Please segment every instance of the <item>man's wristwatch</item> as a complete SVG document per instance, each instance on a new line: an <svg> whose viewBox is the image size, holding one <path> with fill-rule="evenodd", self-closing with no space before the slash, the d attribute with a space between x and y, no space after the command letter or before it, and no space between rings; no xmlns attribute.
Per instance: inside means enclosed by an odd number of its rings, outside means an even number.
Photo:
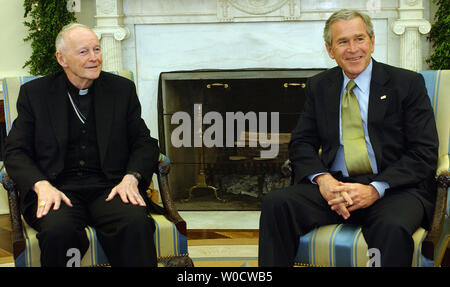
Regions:
<svg viewBox="0 0 450 287"><path fill-rule="evenodd" d="M140 173L132 171L128 171L127 174L130 174L134 176L138 181L139 182L141 181L142 177Z"/></svg>

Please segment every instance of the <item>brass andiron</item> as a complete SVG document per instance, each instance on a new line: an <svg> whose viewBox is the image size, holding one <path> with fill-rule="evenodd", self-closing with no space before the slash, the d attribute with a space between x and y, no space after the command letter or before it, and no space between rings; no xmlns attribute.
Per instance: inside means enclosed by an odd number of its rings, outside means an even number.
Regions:
<svg viewBox="0 0 450 287"><path fill-rule="evenodd" d="M196 189L209 189L213 191L216 198L220 201L226 202L218 196L217 192L217 188L211 186L206 183L206 177L204 167L204 151L202 141L203 134L202 131L202 109L200 104L197 109L198 110L194 110L195 118L199 127L196 133L199 138L201 151L200 152L200 168L199 173L197 177L197 184L189 188L188 193L188 198L181 201L186 202L190 200L192 196L192 191Z"/></svg>
<svg viewBox="0 0 450 287"><path fill-rule="evenodd" d="M226 202L218 196L217 192L217 188L207 184L206 181L206 177L204 169L204 163L203 146L201 147L200 158L200 168L199 173L197 176L197 184L189 188L188 193L188 198L181 201L183 202L187 202L191 199L192 195L192 191L196 189L209 189L213 191L216 198L218 200L222 202Z"/></svg>

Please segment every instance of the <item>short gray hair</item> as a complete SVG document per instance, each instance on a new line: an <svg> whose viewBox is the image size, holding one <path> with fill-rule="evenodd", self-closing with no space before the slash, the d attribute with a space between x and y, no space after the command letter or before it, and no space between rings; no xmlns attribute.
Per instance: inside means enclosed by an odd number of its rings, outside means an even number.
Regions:
<svg viewBox="0 0 450 287"><path fill-rule="evenodd" d="M374 31L372 21L371 23L371 18L367 15L354 10L343 9L333 13L326 22L323 35L325 41L331 48L332 44L332 37L331 28L332 24L340 20L350 20L359 17L363 20L366 28L366 31L370 38L374 35Z"/></svg>
<svg viewBox="0 0 450 287"><path fill-rule="evenodd" d="M77 23L71 23L66 25L65 25L58 34L55 41L55 45L56 51L60 51L61 52L64 47L64 38L67 32L68 32L73 29L78 28L84 28L90 30L92 29L83 24Z"/></svg>

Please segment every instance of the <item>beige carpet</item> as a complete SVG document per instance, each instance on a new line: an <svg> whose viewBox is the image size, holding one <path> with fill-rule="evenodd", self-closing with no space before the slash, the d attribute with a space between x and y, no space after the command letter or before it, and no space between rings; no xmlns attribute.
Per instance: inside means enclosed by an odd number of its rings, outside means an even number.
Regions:
<svg viewBox="0 0 450 287"><path fill-rule="evenodd" d="M238 267L243 266L257 267L258 250L257 239L253 238L240 238L238 239L211 239L189 240L188 247L190 257L194 262L194 267Z"/></svg>

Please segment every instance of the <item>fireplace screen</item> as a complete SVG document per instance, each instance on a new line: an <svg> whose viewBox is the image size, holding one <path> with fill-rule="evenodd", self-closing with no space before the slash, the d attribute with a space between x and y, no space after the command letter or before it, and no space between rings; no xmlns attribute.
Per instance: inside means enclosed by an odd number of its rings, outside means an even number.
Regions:
<svg viewBox="0 0 450 287"><path fill-rule="evenodd" d="M171 159L171 171L169 175L169 183L173 197L179 210L259 210L261 197L273 190L289 185L291 179L281 177L281 165L288 157L288 145L290 138L290 133L297 123L305 101L304 89L308 78L321 70L253 70L203 71L169 72L161 74L158 100L159 122L159 134L161 150Z"/></svg>

